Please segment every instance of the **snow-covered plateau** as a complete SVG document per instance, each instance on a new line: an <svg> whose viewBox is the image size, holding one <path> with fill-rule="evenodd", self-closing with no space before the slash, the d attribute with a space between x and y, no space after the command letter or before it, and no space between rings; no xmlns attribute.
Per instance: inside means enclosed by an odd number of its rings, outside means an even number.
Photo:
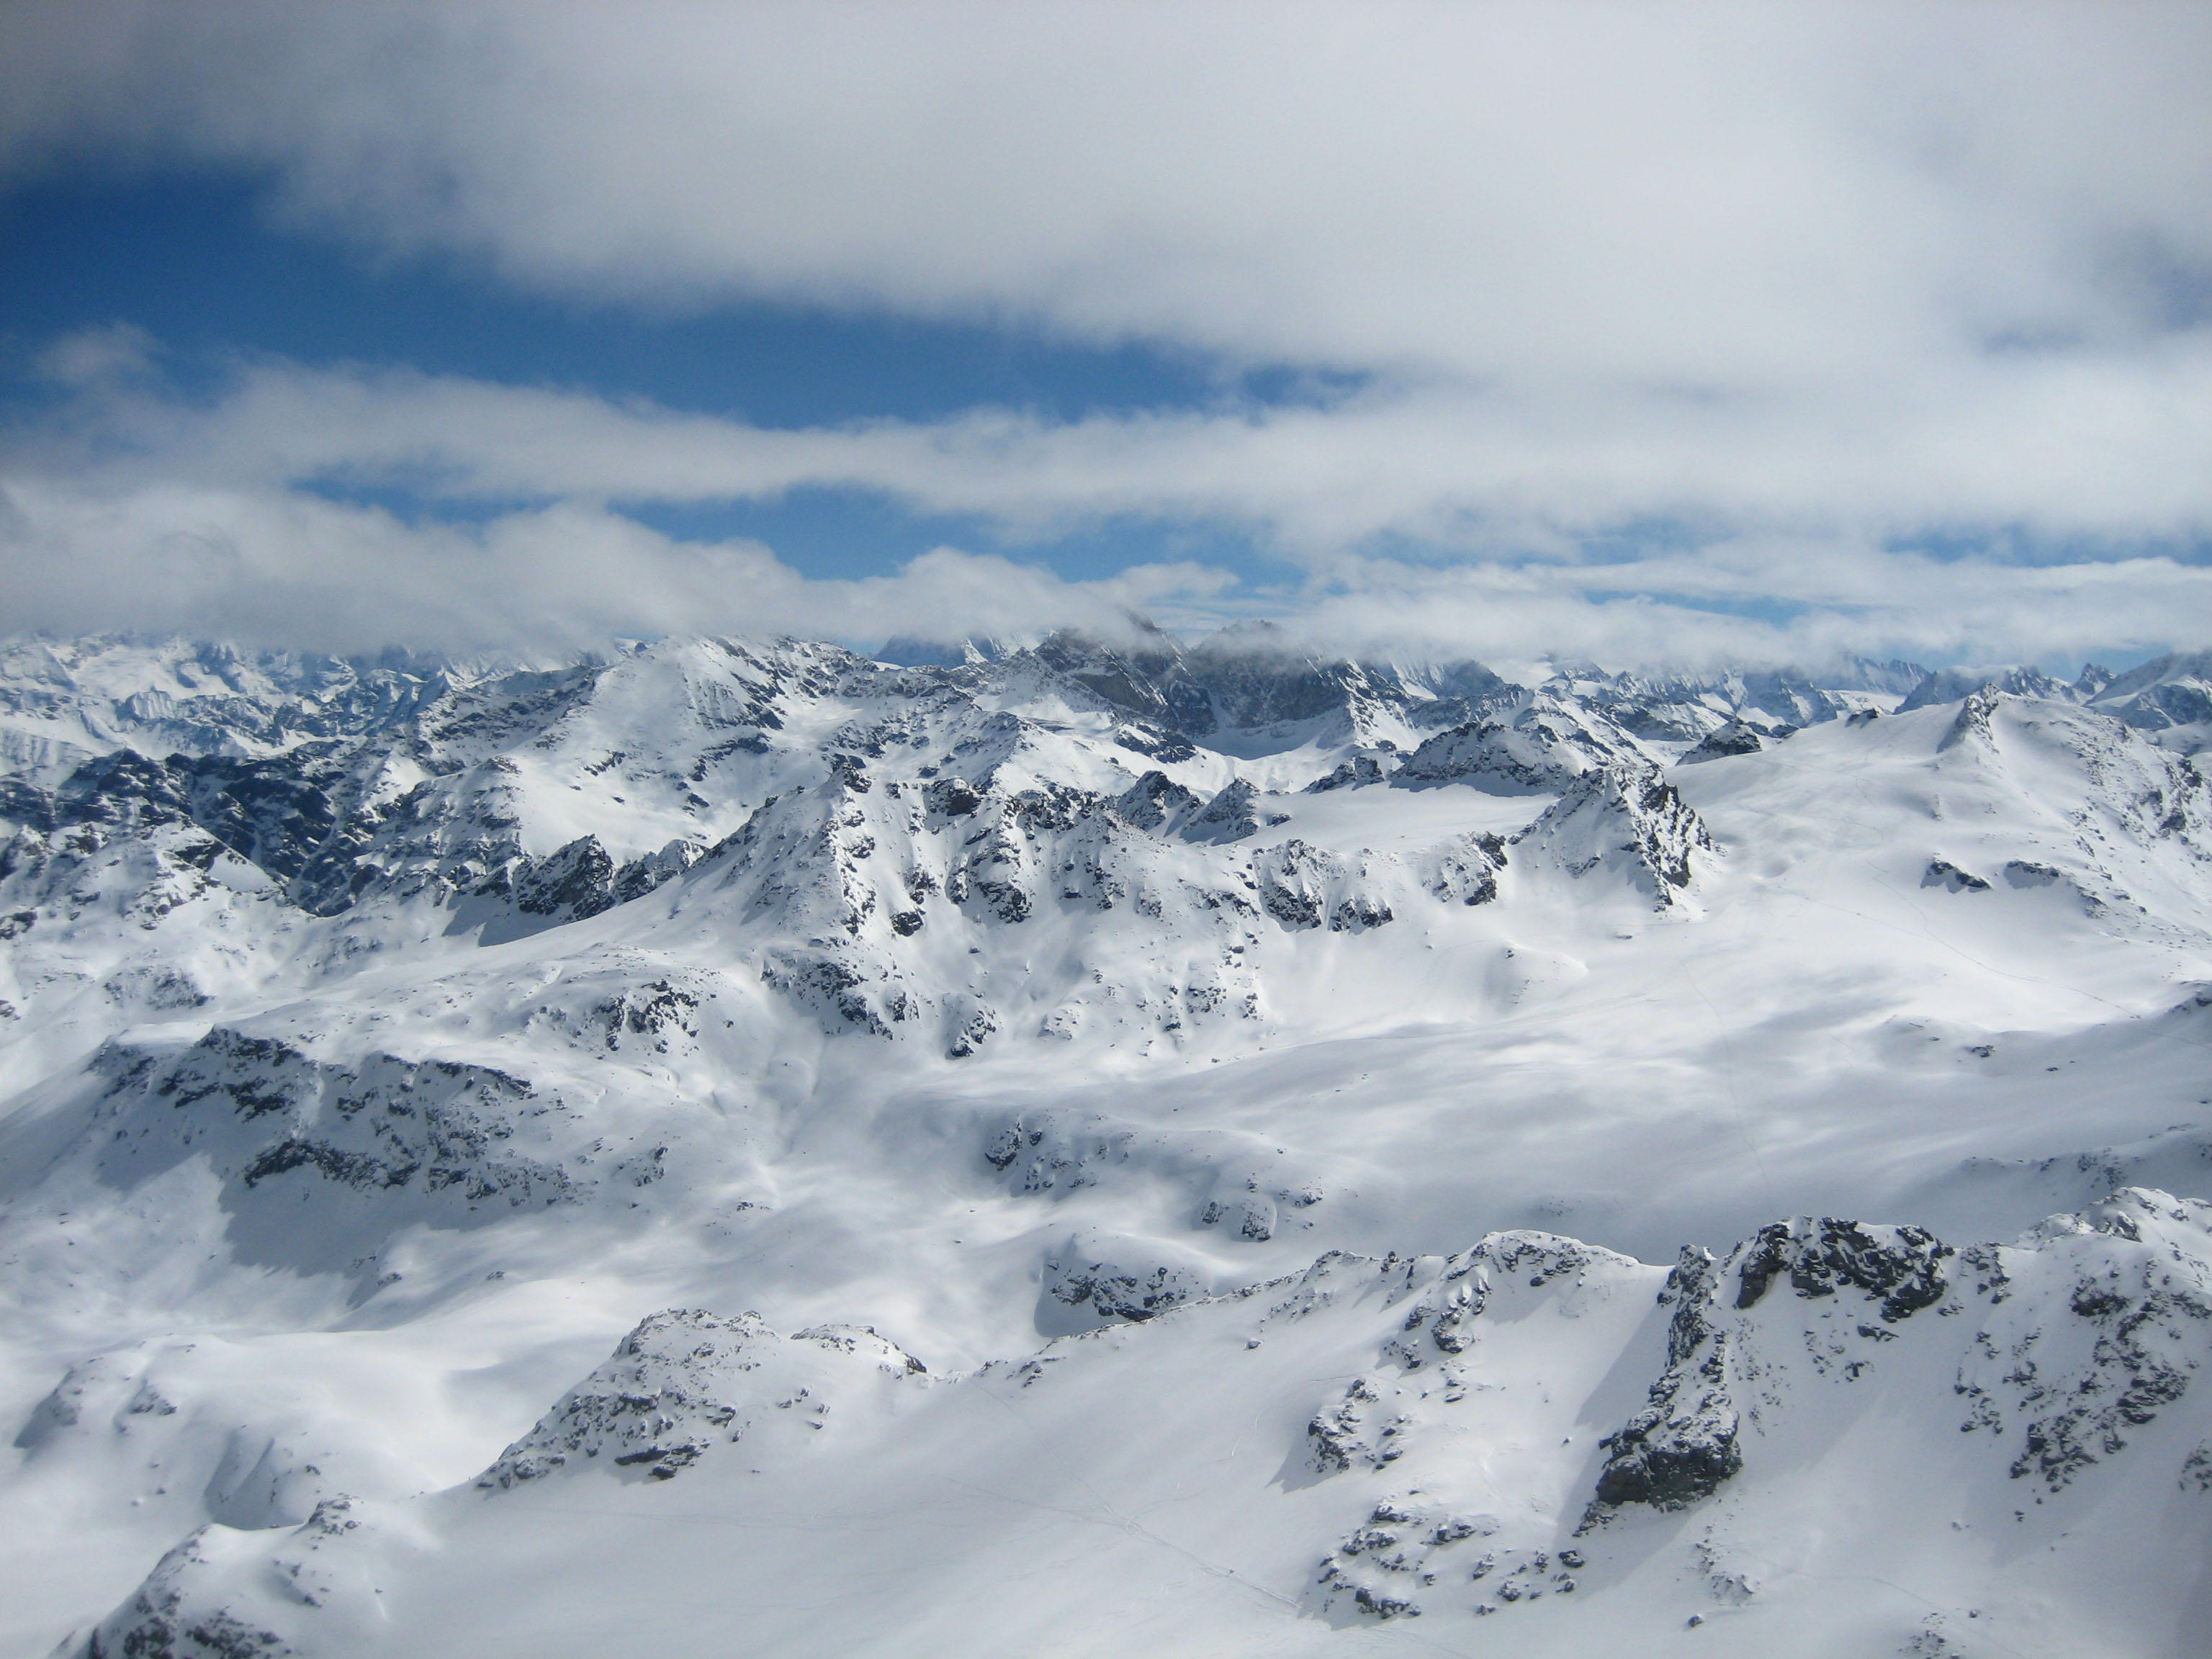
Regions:
<svg viewBox="0 0 2212 1659"><path fill-rule="evenodd" d="M1475 665L1331 660L1249 625L1190 647L1158 634L855 653L791 640L671 639L562 666L333 659L120 636L0 644L0 1659L262 1659L265 1656L2198 1656L2212 1627L2212 654L2057 682L2030 670L1928 673L1901 662L1667 678L1565 670L1528 686Z"/></svg>

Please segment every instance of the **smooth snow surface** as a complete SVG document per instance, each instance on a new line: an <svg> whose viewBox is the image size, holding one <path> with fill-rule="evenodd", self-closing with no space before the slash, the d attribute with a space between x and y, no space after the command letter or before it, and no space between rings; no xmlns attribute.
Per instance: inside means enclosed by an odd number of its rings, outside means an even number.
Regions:
<svg viewBox="0 0 2212 1659"><path fill-rule="evenodd" d="M1763 675L1654 682L1580 672L1522 689L1470 664L1383 666L1063 636L953 668L901 668L795 641L678 640L566 668L362 665L155 641L12 641L0 659L0 1659L70 1656L1719 1654L2194 1656L2212 1607L2212 824L2202 659L2081 680Z"/></svg>

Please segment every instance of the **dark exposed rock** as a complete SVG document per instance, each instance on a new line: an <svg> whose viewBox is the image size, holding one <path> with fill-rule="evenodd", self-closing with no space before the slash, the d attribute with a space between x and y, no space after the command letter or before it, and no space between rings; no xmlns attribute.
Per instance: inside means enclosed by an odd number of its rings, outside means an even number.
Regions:
<svg viewBox="0 0 2212 1659"><path fill-rule="evenodd" d="M1702 818L1678 793L1656 765L1643 762L1635 767L1603 766L1577 775L1539 819L1513 837L1513 844L1547 852L1569 875L1577 878L1611 866L1637 883L1662 910L1674 904L1694 879L1697 854L1714 852L1714 842Z"/></svg>
<svg viewBox="0 0 2212 1659"><path fill-rule="evenodd" d="M1941 888L1954 893L1989 891L1991 884L1986 880L1966 872L1948 860L1938 859L1931 861L1923 873L1920 884L1923 888Z"/></svg>
<svg viewBox="0 0 2212 1659"><path fill-rule="evenodd" d="M1358 787L1382 783L1386 779L1382 766L1372 756L1360 754L1340 763L1329 773L1306 786L1304 793L1319 793L1349 787Z"/></svg>
<svg viewBox="0 0 2212 1659"><path fill-rule="evenodd" d="M1776 1278L1785 1273L1797 1295L1808 1297L1829 1297L1843 1286L1854 1286L1881 1303L1881 1317L1892 1323L1941 1300L1949 1287L1947 1262L1956 1252L1925 1230L1911 1226L1864 1226L1853 1221L1799 1219L1764 1227L1739 1257L1736 1308L1754 1307Z"/></svg>
<svg viewBox="0 0 2212 1659"><path fill-rule="evenodd" d="M1260 827L1254 805L1258 792L1253 783L1237 779L1224 787L1205 806L1184 821L1178 832L1185 841L1220 845L1255 835Z"/></svg>
<svg viewBox="0 0 2212 1659"><path fill-rule="evenodd" d="M996 1013L988 1006L975 1007L962 1022L947 1046L946 1053L949 1058L962 1059L973 1056L1000 1028Z"/></svg>
<svg viewBox="0 0 2212 1659"><path fill-rule="evenodd" d="M1381 927L1395 919L1388 901L1367 888L1364 870L1352 860L1293 837L1255 856L1254 866L1261 907L1286 929L1301 930L1325 927L1333 932L1357 932Z"/></svg>
<svg viewBox="0 0 2212 1659"><path fill-rule="evenodd" d="M1991 720L2006 694L1995 684L1988 684L1964 697L1959 713L1938 744L1939 752L1950 750L1972 741L1988 747L1996 742Z"/></svg>
<svg viewBox="0 0 2212 1659"><path fill-rule="evenodd" d="M1139 830L1164 832L1199 806L1199 797L1158 770L1149 770L1114 801L1115 811L1124 822Z"/></svg>
<svg viewBox="0 0 2212 1659"><path fill-rule="evenodd" d="M904 985L854 958L828 951L787 949L771 952L761 969L763 982L821 1011L836 1021L878 1036L890 1037L893 1025L916 1018L921 1006Z"/></svg>
<svg viewBox="0 0 2212 1659"><path fill-rule="evenodd" d="M111 1079L102 1106L118 1121L99 1162L118 1181L128 1181L192 1147L210 1155L218 1173L247 1193L299 1171L362 1193L408 1193L468 1207L495 1200L507 1207L575 1201L589 1188L555 1158L524 1152L517 1120L567 1114L558 1097L542 1097L528 1082L489 1067L443 1060L414 1062L380 1054L352 1068L317 1061L288 1043L219 1026L181 1053L111 1044L94 1064Z"/></svg>
<svg viewBox="0 0 2212 1659"><path fill-rule="evenodd" d="M1120 747L1170 765L1194 758L1199 750L1180 733L1158 732L1140 723L1127 723L1116 728L1115 742Z"/></svg>
<svg viewBox="0 0 2212 1659"><path fill-rule="evenodd" d="M1486 833L1455 838L1438 850L1426 884L1432 896L1443 902L1474 906L1493 902L1498 896L1498 875L1507 866L1506 842L1501 836Z"/></svg>
<svg viewBox="0 0 2212 1659"><path fill-rule="evenodd" d="M1964 1430L2003 1433L2016 1421L2021 1435L2008 1472L2055 1492L2127 1449L2135 1433L2185 1397L2212 1336L2212 1262L2170 1242L2177 1234L2192 1243L2212 1234L2212 1204L2128 1187L2083 1214L2053 1217L2022 1242L2035 1250L2022 1267L2061 1264L2072 1278L2061 1307L2026 1308L2014 1294L2017 1275L1980 1274L1994 1329L1961 1370L1957 1390L1972 1402Z"/></svg>
<svg viewBox="0 0 2212 1659"><path fill-rule="evenodd" d="M517 908L529 914L586 918L612 907L615 866L596 837L586 834L518 872L513 878L511 890Z"/></svg>
<svg viewBox="0 0 2212 1659"><path fill-rule="evenodd" d="M1612 768L1649 769L1655 763L1631 736L1600 714L1552 694L1515 699L1429 738L1403 760L1390 781L1402 787L1466 781L1499 793L1558 793L1591 771Z"/></svg>
<svg viewBox="0 0 2212 1659"><path fill-rule="evenodd" d="M1750 723L1738 720L1717 728L1682 755L1677 764L1687 764L1758 752L1764 748L1761 732Z"/></svg>
<svg viewBox="0 0 2212 1659"><path fill-rule="evenodd" d="M1663 1510L1682 1509L1710 1495L1742 1468L1739 1415L1729 1390L1729 1334L1709 1316L1719 1267L1709 1252L1686 1246L1661 1293L1661 1303L1675 1308L1668 1327L1668 1368L1650 1390L1650 1403L1601 1443L1609 1455L1601 1472L1585 1530L1602 1518L1604 1509L1633 1503Z"/></svg>
<svg viewBox="0 0 2212 1659"><path fill-rule="evenodd" d="M1158 1265L1131 1267L1114 1262L1085 1260L1073 1244L1046 1262L1046 1293L1072 1309L1090 1308L1101 1318L1141 1322L1206 1294L1205 1283L1189 1268Z"/></svg>

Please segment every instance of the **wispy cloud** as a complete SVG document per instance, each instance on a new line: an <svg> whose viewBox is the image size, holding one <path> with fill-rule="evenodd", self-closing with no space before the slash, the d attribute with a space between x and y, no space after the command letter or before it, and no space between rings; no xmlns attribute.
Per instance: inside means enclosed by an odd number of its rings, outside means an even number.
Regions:
<svg viewBox="0 0 2212 1659"><path fill-rule="evenodd" d="M2155 369L2021 358L1966 398L1808 407L1808 393L1753 400L1694 400L1663 392L1609 404L1535 400L1458 383L1381 386L1329 404L1105 416L1066 422L990 409L928 423L881 420L833 428L773 428L567 392L412 374L252 363L213 401L187 401L137 376L85 385L82 397L21 445L53 465L98 465L114 477L179 476L254 487L330 484L404 489L428 500L690 503L768 499L799 488L875 491L920 513L988 516L1015 532L1121 514L1238 523L1313 561L1385 536L1415 538L1440 550L1563 546L1657 519L1749 532L1890 536L2012 529L2045 538L2196 538L2212 526L2212 331L2175 345ZM105 331L49 355L103 362L114 338Z"/></svg>

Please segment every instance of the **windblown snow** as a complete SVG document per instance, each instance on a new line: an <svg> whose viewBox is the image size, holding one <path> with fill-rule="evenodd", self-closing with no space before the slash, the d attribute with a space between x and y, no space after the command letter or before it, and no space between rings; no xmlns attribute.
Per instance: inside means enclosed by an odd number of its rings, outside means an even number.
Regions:
<svg viewBox="0 0 2212 1659"><path fill-rule="evenodd" d="M2196 1656L2212 1600L2212 656L2057 680L1879 664L1658 680L1579 669L1516 684L1475 664L1336 661L1247 627L1187 647L1158 634L855 653L792 640L668 640L552 668L258 653L176 641L16 639L0 655L0 1659L263 1659L280 1656L1682 1654Z"/></svg>

